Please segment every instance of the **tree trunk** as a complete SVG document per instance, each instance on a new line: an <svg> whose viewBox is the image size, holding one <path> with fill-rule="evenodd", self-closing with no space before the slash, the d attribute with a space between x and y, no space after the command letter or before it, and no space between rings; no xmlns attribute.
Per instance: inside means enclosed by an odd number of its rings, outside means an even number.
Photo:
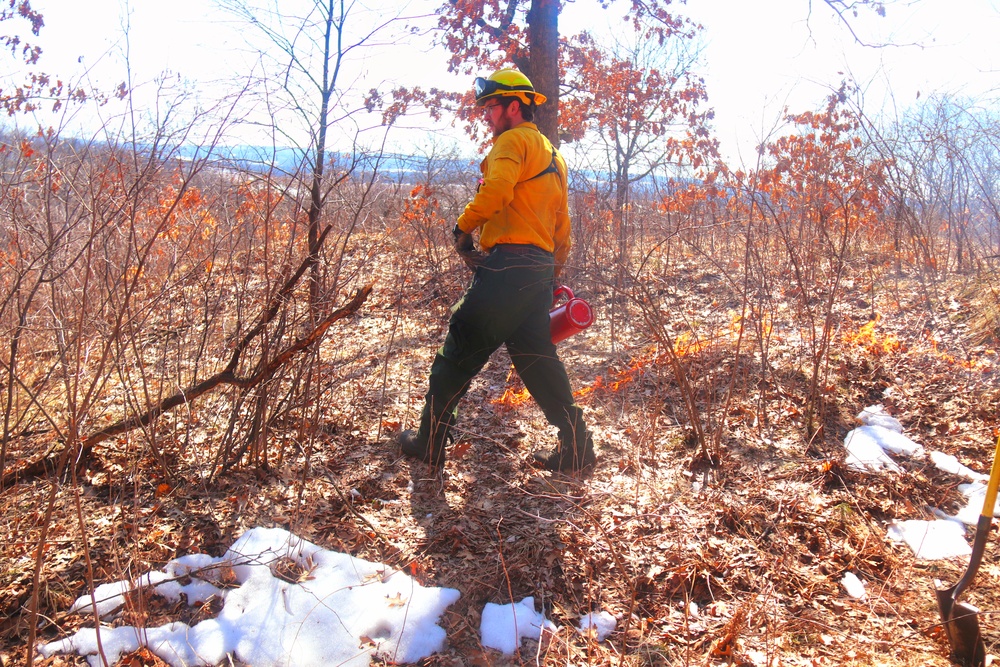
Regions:
<svg viewBox="0 0 1000 667"><path fill-rule="evenodd" d="M558 60L559 39L558 34L558 18L559 4L558 0L533 0L528 16L530 61L529 71L525 72L531 80L535 90L547 97L547 102L538 108L535 119L538 128L555 146L559 146L558 123L559 75Z"/></svg>
<svg viewBox="0 0 1000 667"><path fill-rule="evenodd" d="M323 61L321 88L321 106L317 126L317 137L311 175L310 200L308 211L308 254L318 259L312 265L310 271L309 286L311 319L314 325L318 322L321 309L319 305L321 291L321 268L318 258L320 247L320 223L324 201L323 185L324 177L326 140L329 121L329 108L335 83L331 81L330 62L332 56L339 60L340 55L339 46L335 54L330 51L335 27L339 37L340 30L335 23L334 13L336 6L335 0L329 0L326 6Z"/></svg>

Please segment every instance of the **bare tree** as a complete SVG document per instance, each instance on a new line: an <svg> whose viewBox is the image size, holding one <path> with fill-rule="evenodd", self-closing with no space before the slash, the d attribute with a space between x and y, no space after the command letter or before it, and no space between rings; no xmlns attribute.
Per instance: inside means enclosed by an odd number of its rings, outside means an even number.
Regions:
<svg viewBox="0 0 1000 667"><path fill-rule="evenodd" d="M362 159L357 152L366 150L358 141L363 128L359 117L372 109L359 94L360 87L350 72L350 54L375 45L388 28L404 18L400 15L366 8L354 0L306 0L296 3L261 0L220 0L219 4L243 21L264 41L258 48L264 76L252 93L260 95L268 110L267 128L280 145L298 147L302 156L301 170L293 175L305 196L298 196L307 218L309 255L320 257L323 211L336 187L351 175ZM325 296L321 282L322 266L318 261L311 270L310 292L314 309ZM346 162L331 159L331 151L346 149L354 156ZM334 138L349 140L349 146L332 144ZM324 288L336 290L336 284Z"/></svg>

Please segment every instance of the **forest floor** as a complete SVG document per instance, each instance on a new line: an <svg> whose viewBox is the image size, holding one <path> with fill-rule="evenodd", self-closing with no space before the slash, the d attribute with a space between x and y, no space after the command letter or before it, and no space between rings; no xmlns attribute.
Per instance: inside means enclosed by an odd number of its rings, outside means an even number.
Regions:
<svg viewBox="0 0 1000 667"><path fill-rule="evenodd" d="M457 588L463 595L442 617L448 644L425 665L948 665L948 641L939 624L933 581L957 582L966 560L922 561L885 535L891 521L931 518L931 506L953 513L964 501L955 478L920 457L900 460L903 473L861 473L845 467L843 441L862 408L881 403L925 449L946 452L978 472L988 472L1000 413L1000 363L982 316L981 292L959 277L930 286L911 277L852 284L842 302L829 370L823 377L822 431L809 443L804 436L803 409L808 371L796 331L776 325L766 338L770 368L760 373L760 340L742 342L743 353L758 363L732 364L733 340L686 350L692 392L716 405L701 415L709 435L723 423L715 465L700 457L672 368L611 291L580 282L578 292L596 306L598 322L559 347L598 445L599 463L589 475L553 475L530 466L532 451L553 445L556 435L521 391L504 350L496 354L464 399L455 443L442 473L399 456L393 436L418 418L431 360L446 333L448 308L460 294L462 277L439 282L380 281L358 314L330 329L321 355L329 383L319 427L307 445L295 424L273 436L285 459L267 471L244 466L210 481L205 471L221 426L202 410L199 431L181 444L162 443L174 473L164 479L154 458L114 440L96 449L79 473L78 483L59 486L40 583L40 640L60 638L91 621L64 613L85 592L88 555L96 583L134 576L190 552L221 555L240 533L254 526L280 526L323 547L404 568L424 584ZM24 665L32 571L51 479L26 479L0 494L4 539L0 541L0 656L3 666ZM709 331L725 332L739 303L724 296L720 278L690 263L670 275L667 318ZM529 596L562 629L508 657L479 645L479 618L485 602L509 603ZM963 598L983 610L981 621L989 650L1000 641L1000 567L997 540L990 539L983 567ZM572 631L581 615L603 609L619 617L617 629L601 644ZM148 603L118 621L154 625L177 617L178 608ZM851 571L868 584L865 599L849 597L840 582ZM146 651L121 661L130 667L164 664ZM83 665L76 655L33 660L36 665ZM89 554L81 552L80 516L84 516Z"/></svg>

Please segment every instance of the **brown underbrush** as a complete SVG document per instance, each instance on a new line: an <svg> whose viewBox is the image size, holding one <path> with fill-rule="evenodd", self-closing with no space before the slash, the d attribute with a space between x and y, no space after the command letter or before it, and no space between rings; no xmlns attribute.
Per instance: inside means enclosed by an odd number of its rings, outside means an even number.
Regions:
<svg viewBox="0 0 1000 667"><path fill-rule="evenodd" d="M948 644L939 622L932 581L955 582L966 567L963 561L920 561L885 535L892 520L929 518L932 506L952 512L963 502L956 479L921 458L900 461L903 473L860 473L844 466L843 440L861 409L880 402L925 449L946 452L979 471L988 470L1000 402L995 338L976 325L980 305L960 277L928 286L911 276L883 276L877 288L860 280L838 305L836 334L823 382L822 429L807 439L802 408L808 389L798 331L791 321L773 321L763 369L759 345L739 336L740 297L694 258L677 258L662 278L670 289L663 316L676 324L671 352L644 327L637 302L584 271L575 275L573 287L596 307L596 325L561 344L560 351L598 444L600 462L591 475L563 477L530 467L531 451L551 446L556 435L518 385L505 352L496 354L465 398L454 444L442 473L399 456L392 437L417 420L431 360L446 331L449 306L459 297L466 274L458 265L436 276L400 275L406 262L387 254L373 270L375 289L360 310L328 330L315 365L323 401L301 418L273 422L264 458L220 472L212 466L227 419L209 398L158 422L157 450L148 447L149 432L134 430L98 444L61 479L47 473L23 477L0 494L4 538L0 543L0 655L4 666L26 664L28 625L35 622L42 642L63 637L93 620L65 612L93 584L136 576L177 556L200 551L219 556L242 531L255 526L280 526L324 547L405 568L425 584L457 588L463 596L441 618L448 635L446 650L424 661L428 665L947 665ZM479 644L479 617L485 602L506 603L529 596L562 628L537 644L526 640L517 656L503 656ZM1000 568L996 540L990 540L983 569L964 597L983 610L982 625L991 651L1000 640L1000 627L989 612L1000 607ZM116 623L155 626L169 619L192 623L215 612L136 595ZM718 442L717 460L705 460L693 431L683 392L692 392ZM607 609L619 619L616 631L600 644L571 629L582 614ZM35 456L51 445L50 436L35 433L12 443L12 459ZM868 584L865 599L850 598L839 582L851 571ZM164 664L145 649L122 660L129 667ZM83 665L79 656L56 656L35 665ZM625 316L612 328L606 316L613 306ZM690 381L681 385L671 354ZM28 613L37 587L38 616Z"/></svg>

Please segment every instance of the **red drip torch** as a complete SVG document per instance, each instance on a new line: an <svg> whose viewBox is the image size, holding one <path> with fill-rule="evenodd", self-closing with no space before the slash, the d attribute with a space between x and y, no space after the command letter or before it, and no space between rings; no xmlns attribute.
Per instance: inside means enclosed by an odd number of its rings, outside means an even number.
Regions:
<svg viewBox="0 0 1000 667"><path fill-rule="evenodd" d="M584 330L593 323L594 317L592 308L584 299L575 297L571 289L564 285L560 285L553 291L553 306L550 312L550 323L551 339L553 343L557 344L574 334ZM567 296L567 302L557 305L561 296Z"/></svg>

